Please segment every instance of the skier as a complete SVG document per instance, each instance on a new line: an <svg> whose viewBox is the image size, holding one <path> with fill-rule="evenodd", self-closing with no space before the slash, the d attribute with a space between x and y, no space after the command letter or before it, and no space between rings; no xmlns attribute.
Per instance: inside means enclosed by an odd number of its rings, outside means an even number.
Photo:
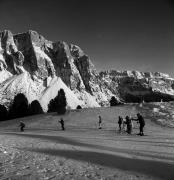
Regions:
<svg viewBox="0 0 174 180"><path fill-rule="evenodd" d="M123 125L122 130L125 131L126 131L126 119L123 119Z"/></svg>
<svg viewBox="0 0 174 180"><path fill-rule="evenodd" d="M127 129L127 133L130 134L132 133L132 122L130 121L132 121L129 116L126 116L126 121Z"/></svg>
<svg viewBox="0 0 174 180"><path fill-rule="evenodd" d="M19 128L20 126L20 131L23 132L25 127L25 123L21 121L20 120Z"/></svg>
<svg viewBox="0 0 174 180"><path fill-rule="evenodd" d="M64 121L62 117L59 122L61 125L62 130L65 130L64 125Z"/></svg>
<svg viewBox="0 0 174 180"><path fill-rule="evenodd" d="M99 118L99 122L98 120L99 128L100 129L102 129L102 119L100 115L98 116Z"/></svg>
<svg viewBox="0 0 174 180"><path fill-rule="evenodd" d="M119 130L121 133L121 126L123 123L123 119L120 115L118 119Z"/></svg>
<svg viewBox="0 0 174 180"><path fill-rule="evenodd" d="M137 120L139 123L140 124L139 129L140 131L138 135L143 136L144 134L143 129L145 125L145 121L143 117L139 112L137 115Z"/></svg>

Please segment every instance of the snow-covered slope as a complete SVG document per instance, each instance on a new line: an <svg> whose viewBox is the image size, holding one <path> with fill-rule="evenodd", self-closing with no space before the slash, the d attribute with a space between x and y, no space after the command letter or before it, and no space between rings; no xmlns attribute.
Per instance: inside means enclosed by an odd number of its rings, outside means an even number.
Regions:
<svg viewBox="0 0 174 180"><path fill-rule="evenodd" d="M28 32L13 35L10 31L6 30L0 33L0 103L8 106L16 94L21 92L25 94L30 102L36 99L40 100L41 104L45 111L47 110L47 106L50 100L56 96L59 89L63 88L65 92L69 108L76 108L77 105L81 105L84 107L98 107L102 105L108 105L112 95L115 96L118 100L122 100L126 102L135 102L143 99L148 101L169 100L174 100L174 79L165 74L159 73L149 73L134 71L117 71L115 70L103 72L97 72L90 59L79 46L58 41L56 42L52 42L47 40L37 32L29 30Z"/></svg>
<svg viewBox="0 0 174 180"><path fill-rule="evenodd" d="M72 109L74 109L79 105L84 106L84 102L79 100L75 94L69 89L61 79L61 78L56 77L52 79L51 80L48 86L43 92L40 98L39 99L40 102L44 111L47 111L48 107L48 105L51 99L55 98L58 93L58 90L63 89L64 89L65 94L67 101L68 107Z"/></svg>
<svg viewBox="0 0 174 180"><path fill-rule="evenodd" d="M16 94L20 93L24 93L26 96L30 104L33 100L38 99L38 98L41 94L44 89L44 87L41 83L37 81L33 81L31 78L30 74L28 72L24 72L19 75L14 75L11 77L7 79L7 80L0 84L0 102L8 106L13 99Z"/></svg>

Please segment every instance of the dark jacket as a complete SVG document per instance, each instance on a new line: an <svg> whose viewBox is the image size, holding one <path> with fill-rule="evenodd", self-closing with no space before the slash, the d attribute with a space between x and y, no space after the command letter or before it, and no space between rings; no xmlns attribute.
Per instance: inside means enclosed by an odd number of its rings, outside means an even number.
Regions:
<svg viewBox="0 0 174 180"><path fill-rule="evenodd" d="M139 115L138 117L138 121L142 127L143 126L145 125L145 121L142 115Z"/></svg>
<svg viewBox="0 0 174 180"><path fill-rule="evenodd" d="M119 117L118 124L122 124L123 122L123 118L121 117Z"/></svg>

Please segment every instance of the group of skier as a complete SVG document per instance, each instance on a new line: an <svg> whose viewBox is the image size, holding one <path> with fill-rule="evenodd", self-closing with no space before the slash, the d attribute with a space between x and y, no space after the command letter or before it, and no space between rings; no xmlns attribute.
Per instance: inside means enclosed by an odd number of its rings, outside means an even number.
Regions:
<svg viewBox="0 0 174 180"><path fill-rule="evenodd" d="M119 116L118 118L119 132L123 131L122 130L127 132L128 134L132 134L133 125L133 121L137 121L138 124L139 122L139 129L140 131L138 135L142 136L144 135L144 131L143 130L145 125L145 121L143 117L139 112L137 115L137 118L132 118L128 116L124 117L126 118L124 120L123 117ZM101 129L102 129L102 119L100 115L98 117L99 119L98 124L98 128Z"/></svg>
<svg viewBox="0 0 174 180"><path fill-rule="evenodd" d="M137 118L132 118L128 116L124 117L126 118L124 120L120 115L118 118L119 131L120 133L123 129L124 130L129 134L133 133L132 132L133 126L133 121L137 121L138 124L139 122L139 129L140 131L138 135L143 136L144 134L144 133L143 129L145 125L145 121L143 117L139 112L137 115ZM25 123L21 121L20 120L20 124L19 124L21 132L23 132L25 127ZM65 130L64 123L64 121L62 117L59 122L58 120L59 124L60 123L62 131L63 130ZM99 129L102 129L102 119L100 115L98 116L99 120L98 123ZM126 130L125 128L126 126Z"/></svg>
<svg viewBox="0 0 174 180"><path fill-rule="evenodd" d="M139 122L139 134L137 135L143 136L144 134L144 130L143 130L145 125L145 121L143 117L140 113L137 114L137 118L132 118L128 116L125 117L125 121L120 115L118 119L119 130L120 132L125 129L125 124L127 128L126 127L126 131L129 135L130 134L132 133L133 125L133 121L137 121L138 124Z"/></svg>

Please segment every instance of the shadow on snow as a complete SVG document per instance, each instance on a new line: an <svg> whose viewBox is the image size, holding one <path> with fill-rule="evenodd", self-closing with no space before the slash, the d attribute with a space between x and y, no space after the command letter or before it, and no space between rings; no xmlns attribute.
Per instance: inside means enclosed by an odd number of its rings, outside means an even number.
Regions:
<svg viewBox="0 0 174 180"><path fill-rule="evenodd" d="M136 157L132 158L120 156L115 154L109 154L105 152L84 151L78 150L65 150L44 148L38 149L40 148L23 148L23 150L32 151L32 152L41 153L57 156L61 156L67 158L88 162L90 162L96 164L113 168L116 168L124 170L132 171L149 175L163 179L169 180L173 180L174 178L174 173L173 169L174 165L173 163L169 163L144 159L137 159ZM158 155L150 155L146 153L158 153L156 152L148 151L119 149L117 148L103 146L85 143L59 136L51 136L31 134L10 133L6 133L4 134L14 135L31 138L37 138L52 141L60 144L64 144L83 147L92 148L100 150L104 150L113 152L118 153L126 153L130 155L136 155L148 158L155 158L169 160L173 160L174 162L174 158L170 157L161 157ZM167 153L165 154L173 155L173 153Z"/></svg>

